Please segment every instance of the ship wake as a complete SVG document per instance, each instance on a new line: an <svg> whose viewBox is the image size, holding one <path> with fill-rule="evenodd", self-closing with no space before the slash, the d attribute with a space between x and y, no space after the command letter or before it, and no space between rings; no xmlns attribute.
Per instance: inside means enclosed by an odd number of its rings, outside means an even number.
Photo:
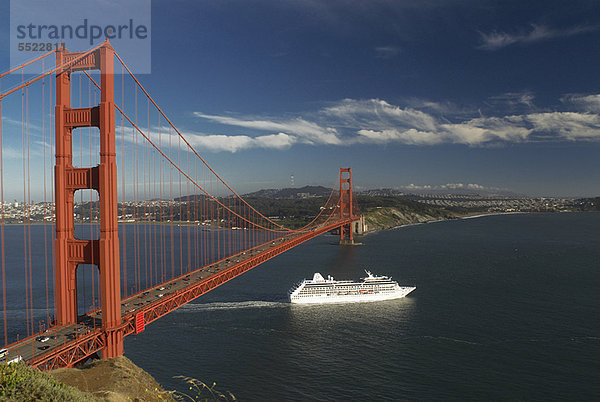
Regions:
<svg viewBox="0 0 600 402"><path fill-rule="evenodd" d="M184 313L194 312L211 311L233 310L250 309L279 308L288 307L290 302L268 301L263 301L257 300L255 301L223 302L218 302L195 304L187 304L178 309L177 312Z"/></svg>

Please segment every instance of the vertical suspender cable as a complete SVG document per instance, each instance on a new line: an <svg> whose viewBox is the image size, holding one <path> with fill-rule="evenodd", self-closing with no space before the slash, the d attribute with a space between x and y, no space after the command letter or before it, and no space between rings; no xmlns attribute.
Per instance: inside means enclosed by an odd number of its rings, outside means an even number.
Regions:
<svg viewBox="0 0 600 402"><path fill-rule="evenodd" d="M8 344L7 327L6 304L6 269L4 237L4 220L5 216L4 203L4 179L3 156L3 126L2 103L2 99L0 99L0 246L2 270L2 284L3 306L4 336L4 345Z"/></svg>
<svg viewBox="0 0 600 402"><path fill-rule="evenodd" d="M161 179L162 175L161 170L162 165L160 156L157 164L156 157L156 151L154 151L155 159L154 158L155 170L158 163L158 191L155 195L156 200L157 198L157 203L155 203L157 211L155 220L157 223L157 244L158 248L157 252L157 256L160 269L156 268L160 273L160 280L157 275L157 282L161 282L164 281L164 275L163 270L164 268L162 258L163 252L162 237L163 239L162 232L163 230L161 222L162 200L162 188ZM158 126L159 147L161 143L160 122L160 116L159 118L159 128ZM156 180L157 178L155 174L155 189L156 187Z"/></svg>
<svg viewBox="0 0 600 402"><path fill-rule="evenodd" d="M162 209L163 195L162 188L163 190L162 177L162 158L159 158L159 209L159 216L160 238L160 249L161 271L161 278L160 282L165 282L165 271L164 256L165 252L164 235L164 226L162 220ZM159 146L162 147L162 137L160 115L158 115Z"/></svg>
<svg viewBox="0 0 600 402"><path fill-rule="evenodd" d="M194 241L193 245L194 253L194 262L193 269L199 268L198 253L198 229L197 225L194 225ZM199 193L198 195L197 189L194 189L194 199L193 197L194 202L193 206L194 216L194 224L198 219L198 199ZM196 182L198 181L197 166L197 160L195 157L194 162L194 177Z"/></svg>
<svg viewBox="0 0 600 402"><path fill-rule="evenodd" d="M182 209L182 176L180 171L179 173L179 234L180 256L180 275L184 274L183 273L183 243L182 226L183 222ZM178 139L178 165L181 166L181 136Z"/></svg>
<svg viewBox="0 0 600 402"><path fill-rule="evenodd" d="M156 152L152 147L151 149L152 155L151 167L149 174L149 190L150 196L149 200L153 200L150 205L152 224L150 227L150 244L152 251L152 258L154 269L154 282L150 282L152 287L158 278L157 254L156 239L158 231L156 217ZM149 102L148 103L148 135L151 135L150 127L149 123L150 119Z"/></svg>
<svg viewBox="0 0 600 402"><path fill-rule="evenodd" d="M175 264L174 257L174 232L173 201L174 203L173 194L173 176L172 178L173 168L169 163L169 194L170 222L170 241L171 273L171 278L175 278L174 268ZM172 140L171 129L169 126L169 157L172 158Z"/></svg>
<svg viewBox="0 0 600 402"><path fill-rule="evenodd" d="M34 302L33 291L33 286L31 246L31 184L30 161L30 126L29 122L30 118L29 99L29 88L28 86L26 91L27 119L27 224L28 246L28 267L29 273L30 295L31 319L31 333L34 334L33 309Z"/></svg>
<svg viewBox="0 0 600 402"><path fill-rule="evenodd" d="M84 204L83 193L82 191L79 192L80 216L80 220L79 224L81 229L82 236L84 232L84 220L83 214L84 210L83 205ZM82 273L83 289L83 304L85 309L87 301L86 282L86 276L85 269L83 269L81 275ZM80 131L79 139L80 144L79 165L81 168L83 165L83 135ZM79 107L82 108L81 83L81 75L79 74L78 80L79 86L78 84ZM79 300L76 300L77 305L76 308L76 313L79 314ZM77 273L79 266L76 269L76 281L77 279ZM91 220L91 212L90 214L90 222Z"/></svg>
<svg viewBox="0 0 600 402"><path fill-rule="evenodd" d="M49 301L48 266L48 247L47 230L46 211L47 207L46 166L46 136L45 113L45 87L46 83L45 78L42 81L42 130L43 162L43 219L44 241L44 256L45 278L46 304L46 320L48 327L50 324ZM44 60L42 60L42 71L44 71Z"/></svg>
<svg viewBox="0 0 600 402"><path fill-rule="evenodd" d="M187 202L186 201L187 209L187 261L186 272L189 272L191 265L191 228L190 230L191 220L190 205L191 201L190 184L189 180L186 180L187 190L186 198ZM190 172L190 152L186 152L187 156L187 172Z"/></svg>
<svg viewBox="0 0 600 402"><path fill-rule="evenodd" d="M159 191L160 195L159 206L159 219L161 231L160 247L161 265L161 282L164 282L166 279L166 269L165 262L166 252L166 248L165 227L163 218L164 216L164 195L163 174L163 170L162 157L159 156ZM159 114L159 144L162 144L162 129Z"/></svg>
<svg viewBox="0 0 600 402"><path fill-rule="evenodd" d="M141 283L140 261L139 250L139 218L138 207L139 199L138 195L139 173L139 167L138 154L139 152L137 144L137 135L134 128L132 128L132 133L134 145L134 258L135 286L136 284L135 293L139 292ZM137 110L137 87L134 86L135 108L135 125L137 126L138 121Z"/></svg>
<svg viewBox="0 0 600 402"><path fill-rule="evenodd" d="M55 221L55 197L54 178L54 174L50 174L50 215L53 221ZM55 142L52 140L50 140L50 164L52 167L52 158L54 154L54 148ZM49 90L49 96L50 104L52 104L53 95L52 90L52 86L54 80L50 79ZM51 244L50 251L51 249L50 261L54 261L54 255L55 251L53 246L53 242L51 239ZM50 113L50 121L51 133L54 126L54 113ZM52 325L52 315L50 321L50 325ZM51 237L52 240L52 234Z"/></svg>
<svg viewBox="0 0 600 402"><path fill-rule="evenodd" d="M146 143L142 144L143 150L142 166L143 174L143 194L144 216L144 254L145 284L144 288L148 288L148 265L148 254L147 247L148 243L147 238L147 228L148 224L147 219L148 215L147 208L146 179L146 170L148 169L146 160L147 156L147 148Z"/></svg>
<svg viewBox="0 0 600 402"><path fill-rule="evenodd" d="M226 221L227 219L227 226L225 226L229 229L227 231L228 245L227 244L228 255L231 255L231 235L232 231L231 224L231 217L230 213L231 205L229 196L227 196L227 201L228 207L227 216Z"/></svg>
<svg viewBox="0 0 600 402"><path fill-rule="evenodd" d="M156 216L156 152L152 147L151 149L152 155L151 167L149 174L149 190L150 196L149 200L153 200L150 205L152 221L153 222L150 228L150 243L152 251L152 258L154 269L154 282L150 282L152 287L158 278L157 254L156 239L158 230ZM149 101L148 103L148 135L151 136L150 125L150 120Z"/></svg>
<svg viewBox="0 0 600 402"><path fill-rule="evenodd" d="M122 277L123 279L123 283L122 290L123 288L122 298L128 297L127 289L128 285L127 276L127 257L126 228L127 224L126 213L126 197L125 174L125 152L124 117L121 113L121 193L121 200L122 206L121 213L122 217L121 221L122 231L122 249L121 254L122 258L121 269L123 273ZM121 86L122 84L121 92L122 98L121 103L124 108L125 102L125 98L124 69L122 65L121 80Z"/></svg>
<svg viewBox="0 0 600 402"><path fill-rule="evenodd" d="M146 288L153 286L155 265L153 265L155 248L153 246L153 229L152 216L153 204L151 201L153 192L152 185L152 164L151 155L155 155L152 148L146 141L147 153L147 159L146 161L148 169L147 182L147 193L145 197L147 205L147 217L148 241L147 247L149 248L149 283ZM149 110L149 100L147 103L147 130L149 136L151 136Z"/></svg>
<svg viewBox="0 0 600 402"><path fill-rule="evenodd" d="M27 320L27 335L29 335L29 297L28 290L29 292L27 265L27 249L26 224L26 208L25 204L26 200L26 160L25 149L26 151L25 142L25 87L22 91L22 140L22 159L23 167L22 165L23 177L23 241L24 261L25 283L26 312ZM23 83L24 81L24 75L23 77Z"/></svg>
<svg viewBox="0 0 600 402"><path fill-rule="evenodd" d="M219 212L220 207L217 203L216 207L217 211L217 228L218 226L217 235L217 259L220 260L221 258L221 233L220 222L221 220ZM219 200L220 196L219 181L217 181L216 184L217 185L216 196L217 200Z"/></svg>
<svg viewBox="0 0 600 402"><path fill-rule="evenodd" d="M207 234L210 233L203 230L203 234L202 238L203 240L202 245L202 249L203 265L208 265L207 252ZM202 198L202 214L201 218L203 227L206 220L206 198L204 195ZM205 169L203 166L202 171L203 188L206 188L205 181Z"/></svg>
<svg viewBox="0 0 600 402"><path fill-rule="evenodd" d="M27 238L28 262L29 282L30 290L29 288L30 300L31 318L30 323L32 335L34 332L33 311L34 297L33 299L32 269L31 246L31 185L30 162L30 144L29 119L30 115L29 106L29 86L26 89L26 116L27 120L26 125L27 151Z"/></svg>
<svg viewBox="0 0 600 402"><path fill-rule="evenodd" d="M132 128L133 158L133 180L132 184L133 198L133 232L134 240L133 238L134 260L134 286L131 293L137 293L139 280L138 277L138 249L137 244L138 240L137 235L138 221L137 206L138 202L137 195L138 180L137 175L138 170L137 147L137 136L133 127ZM136 126L137 124L137 88L134 87L135 109L135 113Z"/></svg>
<svg viewBox="0 0 600 402"><path fill-rule="evenodd" d="M91 310L95 309L95 297L96 293L95 286L95 277L97 269L95 268L94 253L94 242L91 242L91 246L92 250L91 255L92 255L91 268L91 283L92 297ZM89 207L90 217L89 221L90 235L90 239L94 239L94 226L93 213L94 211L93 206L94 202L93 191L88 191L89 195ZM89 127L88 132L88 136L89 142L88 146L89 152L89 166L92 167L93 165L92 152L93 154L92 143L92 129L93 128ZM91 84L91 80L88 80L88 107L92 106L91 105L91 90L92 92ZM85 306L85 313L87 313L87 306ZM96 144L96 139L94 139L94 143ZM83 137L83 132L80 136Z"/></svg>
<svg viewBox="0 0 600 402"><path fill-rule="evenodd" d="M211 227L210 246L210 258L211 262L215 261L214 252L214 245L215 243L214 238L217 232L216 231L213 227L214 223L213 206L214 204L213 199L210 199L209 201L208 199L210 211L210 223ZM209 185L210 189L209 190L209 194L212 194L212 176L210 176L209 179L210 180Z"/></svg>
<svg viewBox="0 0 600 402"><path fill-rule="evenodd" d="M101 299L100 280L100 273L98 268L94 268L92 272L92 287L95 293L94 302L95 303L96 298ZM94 164L99 166L101 161L100 154L100 134L98 130L98 135L94 136L94 152L92 154L95 158ZM100 220L100 203L99 194L97 194L97 199L95 202L97 206L95 211L97 218L95 222L96 232L99 239L101 235ZM98 92L94 90L94 100L93 104L97 105L100 103L97 98ZM90 197L92 196L93 192L90 191ZM97 307L101 307L101 303Z"/></svg>

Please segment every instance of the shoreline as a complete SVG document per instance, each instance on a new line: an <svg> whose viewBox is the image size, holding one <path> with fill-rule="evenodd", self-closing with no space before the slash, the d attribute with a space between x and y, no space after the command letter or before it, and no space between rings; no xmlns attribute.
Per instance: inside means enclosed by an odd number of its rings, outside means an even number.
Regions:
<svg viewBox="0 0 600 402"><path fill-rule="evenodd" d="M522 212L519 211L515 212L505 212L483 213L472 215L457 216L452 218L438 219L421 222L409 223L398 225L392 227L381 229L377 229L364 233L363 236L385 230L392 230L414 226L423 225L432 223L447 222L447 221L460 220L473 219L491 216L507 215L520 214L526 214L532 212ZM577 211L569 211L572 212L579 212Z"/></svg>
<svg viewBox="0 0 600 402"><path fill-rule="evenodd" d="M561 213L586 213L590 212L593 213L598 211L525 211L515 211L513 212L501 212L483 213L479 213L472 215L457 216L452 218L438 219L421 222L409 223L394 226L387 228L380 228L367 231L361 235L364 236L386 230L393 230L413 226L457 220L462 220L473 219L492 216L509 215L541 214L548 213L552 214Z"/></svg>
<svg viewBox="0 0 600 402"><path fill-rule="evenodd" d="M469 215L458 218L459 219L471 219L490 216L509 215L524 214L533 213L531 212L526 212L517 211L513 212L496 212L483 214L473 215Z"/></svg>

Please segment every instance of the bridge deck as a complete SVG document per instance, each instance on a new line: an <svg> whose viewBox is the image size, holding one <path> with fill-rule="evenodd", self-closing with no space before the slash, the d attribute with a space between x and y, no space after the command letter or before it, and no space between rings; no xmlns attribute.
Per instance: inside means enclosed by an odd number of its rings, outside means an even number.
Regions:
<svg viewBox="0 0 600 402"><path fill-rule="evenodd" d="M321 234L352 221L344 220L321 226L309 232L290 234L239 253L202 267L176 278L157 285L123 300L121 306L123 321L121 326L124 336L136 334L136 319L142 313L144 326L152 322L227 281L300 244ZM8 346L8 353L4 358L5 362L20 358L32 365L44 369L50 369L65 366L70 366L99 352L105 345L106 332L102 327L100 309L80 317L77 324L66 326L55 326Z"/></svg>

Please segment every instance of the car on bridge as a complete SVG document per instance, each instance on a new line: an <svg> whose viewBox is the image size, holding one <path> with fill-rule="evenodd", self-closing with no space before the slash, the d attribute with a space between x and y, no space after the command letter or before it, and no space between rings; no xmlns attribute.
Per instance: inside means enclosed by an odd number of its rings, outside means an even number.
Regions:
<svg viewBox="0 0 600 402"><path fill-rule="evenodd" d="M14 358L8 361L7 364L11 364L16 363L22 360L23 360L22 356L19 355Z"/></svg>

